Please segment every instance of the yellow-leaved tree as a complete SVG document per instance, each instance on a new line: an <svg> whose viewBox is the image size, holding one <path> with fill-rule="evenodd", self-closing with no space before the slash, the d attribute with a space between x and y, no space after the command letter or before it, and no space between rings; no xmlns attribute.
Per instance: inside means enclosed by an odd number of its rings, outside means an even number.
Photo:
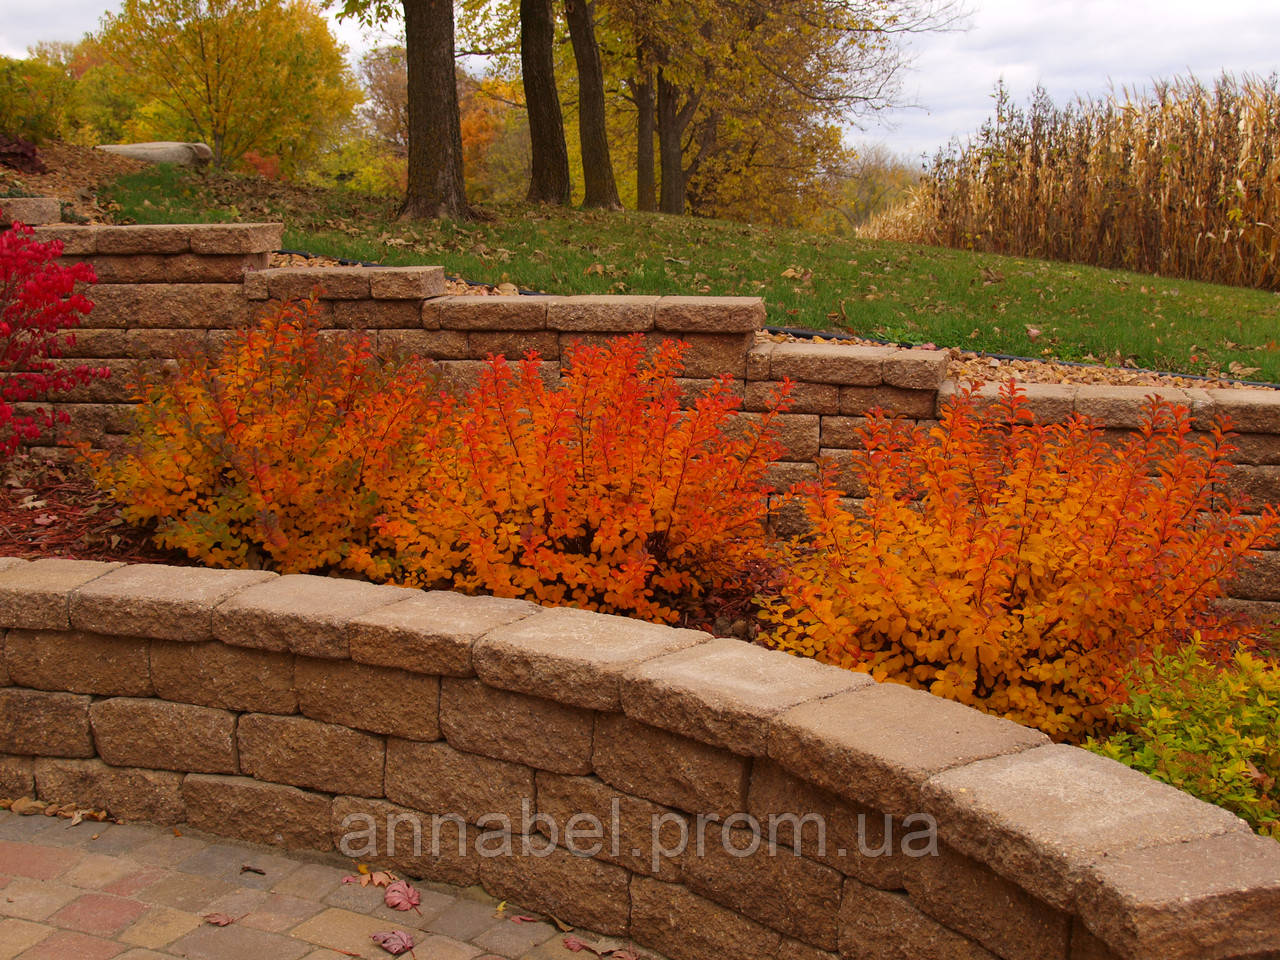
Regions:
<svg viewBox="0 0 1280 960"><path fill-rule="evenodd" d="M127 83L136 86L142 105L129 129L130 135L153 139L196 139L210 144L217 167L227 165L252 154L275 161L286 175L305 165L339 129L350 122L361 92L325 19L310 0L124 0L120 12L105 16L98 40L105 56L121 70Z"/></svg>

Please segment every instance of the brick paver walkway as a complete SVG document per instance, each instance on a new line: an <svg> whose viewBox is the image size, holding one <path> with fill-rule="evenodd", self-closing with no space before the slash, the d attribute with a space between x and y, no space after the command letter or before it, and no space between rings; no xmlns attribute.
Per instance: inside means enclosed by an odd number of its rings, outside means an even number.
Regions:
<svg viewBox="0 0 1280 960"><path fill-rule="evenodd" d="M586 953L571 953L564 945L564 934L549 922L516 922L529 911L499 903L481 890L413 880L421 895L420 913L386 908L381 889L341 883L353 871L352 862L336 855L298 854L153 825L81 823L41 816L19 816L0 809L0 960L334 960L391 957L369 939L374 932L398 929L413 935L417 960L580 960ZM572 933L602 953L628 945L576 930ZM237 918L228 926L214 926L201 918L214 912Z"/></svg>

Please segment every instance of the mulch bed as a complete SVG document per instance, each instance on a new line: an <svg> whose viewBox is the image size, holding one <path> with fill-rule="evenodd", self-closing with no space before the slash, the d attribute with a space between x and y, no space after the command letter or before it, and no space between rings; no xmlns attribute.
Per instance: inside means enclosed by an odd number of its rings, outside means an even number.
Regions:
<svg viewBox="0 0 1280 960"><path fill-rule="evenodd" d="M183 553L154 547L148 531L129 526L120 516L119 507L76 464L39 460L20 454L0 468L0 556L30 559L55 558L191 565L197 564Z"/></svg>

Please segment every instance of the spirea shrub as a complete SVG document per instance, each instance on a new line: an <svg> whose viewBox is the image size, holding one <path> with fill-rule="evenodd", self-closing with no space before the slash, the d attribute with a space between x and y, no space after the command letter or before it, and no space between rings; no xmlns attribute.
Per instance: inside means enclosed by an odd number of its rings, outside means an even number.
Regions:
<svg viewBox="0 0 1280 960"><path fill-rule="evenodd" d="M1220 655L1241 639L1238 629L1216 620L1210 607L1240 563L1271 538L1280 525L1275 509L1247 518L1220 497L1231 447L1220 426L1197 440L1186 409L1152 399L1141 428L1119 443L1107 443L1100 427L1078 417L1056 424L1037 424L1022 393L1010 383L991 407L981 409L970 391L956 396L932 430L880 416L868 418L854 462L870 493L857 510L843 507L829 465L821 482L805 491L812 539L791 549L781 596L764 602L767 641L780 648L929 691L1074 741L1106 726L1109 711L1127 698L1129 668L1173 649L1199 630L1211 655Z"/></svg>

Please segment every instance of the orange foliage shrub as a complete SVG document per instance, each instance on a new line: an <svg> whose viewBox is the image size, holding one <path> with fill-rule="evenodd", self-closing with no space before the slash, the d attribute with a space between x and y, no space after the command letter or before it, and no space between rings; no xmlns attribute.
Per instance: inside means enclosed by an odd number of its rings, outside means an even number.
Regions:
<svg viewBox="0 0 1280 960"><path fill-rule="evenodd" d="M744 572L764 560L765 469L779 450L771 435L773 413L745 431L734 428L730 418L738 403L724 379L685 410L675 377L682 371L683 344L666 342L647 360L639 335L598 347L571 347L562 382L552 389L540 378L535 354L516 366L491 357L479 385L464 398L440 397L438 413L410 450L411 469L392 469L369 481L382 507L370 547L353 552L352 566L374 578L576 606L671 623L708 594L750 590Z"/></svg>
<svg viewBox="0 0 1280 960"><path fill-rule="evenodd" d="M1185 409L1152 399L1143 427L1114 448L1105 444L1100 428L1078 417L1065 424L1037 424L1020 392L1010 384L990 411L980 411L969 393L956 398L932 431L879 416L869 418L855 462L871 492L859 514L841 508L830 468L805 505L813 541L794 549L780 598L764 604L770 642L778 647L925 690L1043 730L1058 739L1077 740L1105 725L1108 709L1128 697L1123 680L1130 667L1181 644L1198 628L1208 644L1222 651L1241 639L1239 631L1212 618L1209 607L1238 562L1280 529L1274 508L1248 519L1216 496L1231 448L1220 428L1196 441Z"/></svg>
<svg viewBox="0 0 1280 960"><path fill-rule="evenodd" d="M183 359L174 378L138 384L141 402L130 446L117 454L87 453L96 479L123 504L123 517L134 523L155 522L158 545L179 549L209 564L223 567L264 566L291 573L343 566L351 547L368 535L378 502L365 489L369 476L397 463L425 411L435 377L422 363L378 364L363 337L342 341L320 337L314 301L286 305L229 341L220 357L201 353Z"/></svg>

